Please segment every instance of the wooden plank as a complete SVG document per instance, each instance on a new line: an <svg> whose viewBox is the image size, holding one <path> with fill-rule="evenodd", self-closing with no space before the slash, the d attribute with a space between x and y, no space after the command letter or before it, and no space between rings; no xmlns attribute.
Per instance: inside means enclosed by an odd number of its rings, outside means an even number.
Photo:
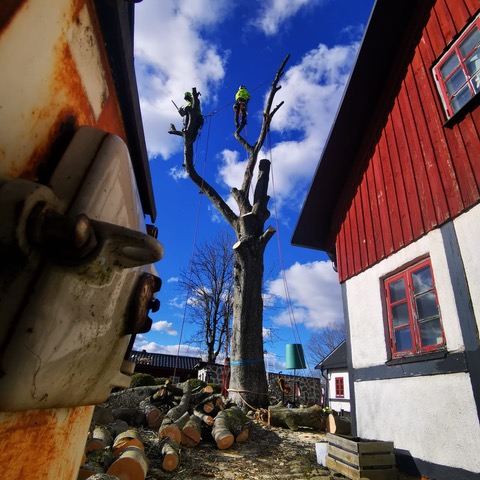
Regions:
<svg viewBox="0 0 480 480"><path fill-rule="evenodd" d="M469 10L469 14L473 16L478 10L479 6L478 4L478 0L464 0L465 5L468 10ZM450 0L450 2L452 2L454 4L458 2L458 0Z"/></svg>
<svg viewBox="0 0 480 480"><path fill-rule="evenodd" d="M437 0L437 1L434 7L434 10L437 16L442 33L443 37L447 44L451 41L458 32L454 22L451 14L445 3L445 0Z"/></svg>
<svg viewBox="0 0 480 480"><path fill-rule="evenodd" d="M385 257L385 252L381 227L380 215L378 207L378 203L375 186L373 165L372 162L366 172L368 191L371 216L372 217L373 233L375 240L375 247L376 261L378 261Z"/></svg>
<svg viewBox="0 0 480 480"><path fill-rule="evenodd" d="M326 467L330 469L334 470L340 473L353 480L360 480L361 476L360 475L360 471L333 458L327 455L326 460Z"/></svg>
<svg viewBox="0 0 480 480"><path fill-rule="evenodd" d="M398 179L394 176L388 147L386 141L385 135L382 135L379 141L378 146L380 159L380 163L382 167L385 186L386 201L388 208L392 232L393 246L395 251L400 249L404 244L402 225L399 213L398 197L397 195L396 186Z"/></svg>
<svg viewBox="0 0 480 480"><path fill-rule="evenodd" d="M363 453L382 453L380 452L389 453L393 453L393 442L389 442L387 441L383 442L375 441L362 441L364 442L359 442L358 447L358 452Z"/></svg>
<svg viewBox="0 0 480 480"><path fill-rule="evenodd" d="M361 474L361 480L398 480L398 472L396 468L391 469L367 470L363 471Z"/></svg>
<svg viewBox="0 0 480 480"><path fill-rule="evenodd" d="M339 447L345 450L349 451L353 453L358 453L358 442L356 442L352 439L347 438L349 437L336 435L327 432L327 441L328 443Z"/></svg>
<svg viewBox="0 0 480 480"><path fill-rule="evenodd" d="M343 462L355 467L358 468L360 467L360 459L358 454L350 452L346 450L339 448L332 444L328 444L327 449L327 454L332 457Z"/></svg>
<svg viewBox="0 0 480 480"><path fill-rule="evenodd" d="M383 453L381 454L360 454L358 463L360 468L371 467L384 467L386 466L391 467L395 467L396 462L394 453Z"/></svg>
<svg viewBox="0 0 480 480"><path fill-rule="evenodd" d="M372 159L371 165L373 169L373 174L375 185L375 191L377 198L377 202L380 219L381 231L380 233L383 239L385 254L388 255L393 252L393 239L391 229L390 218L388 210L388 205L386 199L385 185L384 181L382 168L377 145L377 151L375 155Z"/></svg>
<svg viewBox="0 0 480 480"><path fill-rule="evenodd" d="M463 206L455 171L453 167L449 151L446 144L441 117L438 109L442 108L438 102L438 96L433 93L434 91L428 82L433 81L430 74L426 69L425 64L434 60L431 57L432 53L427 42L421 42L419 49L419 55L415 55L412 62L412 67L415 73L415 80L419 96L422 100L422 106L425 118L435 155L435 161L437 164L445 192L449 210L449 217L455 216L462 210Z"/></svg>
<svg viewBox="0 0 480 480"><path fill-rule="evenodd" d="M463 1L455 0L446 0L447 7L450 12L456 27L456 31L461 31L467 23L469 19L471 14L468 10L467 6ZM477 9L478 7L478 1L477 3Z"/></svg>
<svg viewBox="0 0 480 480"><path fill-rule="evenodd" d="M402 228L403 240L406 245L410 244L413 239L413 234L410 215L402 170L402 162L399 156L395 139L392 122L387 122L383 133L390 156L393 176L395 178L396 186L397 201L399 212L399 216Z"/></svg>
<svg viewBox="0 0 480 480"><path fill-rule="evenodd" d="M410 91L405 80L404 80L402 91L398 98L400 111L403 119L403 123L407 140L409 145L410 156L412 163L415 180L420 201L424 228L428 231L432 229L438 224L437 219L435 205L432 194L432 189L429 177L427 173L417 129L417 112L421 111L421 106L415 102L416 98L414 95L410 96ZM411 74L411 69L407 75ZM418 121L422 121L421 117Z"/></svg>
<svg viewBox="0 0 480 480"><path fill-rule="evenodd" d="M351 231L351 236L352 248L354 264L354 269L351 273L355 274L361 271L362 264L361 257L361 253L359 235L358 217L358 213L356 207L356 200L357 199L353 198L348 214L350 219Z"/></svg>
<svg viewBox="0 0 480 480"><path fill-rule="evenodd" d="M402 164L402 172L407 198L409 212L411 220L412 230L414 239L419 238L425 231L423 222L421 202L419 200L419 193L415 179L415 174L408 142L400 110L398 97L393 108L389 119L392 123L398 151Z"/></svg>
<svg viewBox="0 0 480 480"><path fill-rule="evenodd" d="M362 203L363 208L362 208L364 220L365 236L366 240L367 260L369 266L376 262L376 248L375 244L376 240L374 233L373 222L369 198L367 178L366 173L363 177L362 182L359 188L359 193Z"/></svg>

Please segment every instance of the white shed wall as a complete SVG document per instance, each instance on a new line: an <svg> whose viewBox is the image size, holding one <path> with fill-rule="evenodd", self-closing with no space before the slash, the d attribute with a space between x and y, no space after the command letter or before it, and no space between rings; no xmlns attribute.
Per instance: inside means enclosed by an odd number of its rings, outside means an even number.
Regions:
<svg viewBox="0 0 480 480"><path fill-rule="evenodd" d="M438 464L480 472L480 457L478 453L480 442L480 427L468 375L464 373L455 374L415 377L397 379L359 382L355 383L357 432L361 438L389 441L394 441L394 448L406 450L414 457Z"/></svg>
<svg viewBox="0 0 480 480"><path fill-rule="evenodd" d="M332 372L329 376L329 407L338 412L342 410L349 412L351 411L350 404L350 389L348 371L342 372ZM336 378L341 377L344 379L344 398L340 400L336 400Z"/></svg>

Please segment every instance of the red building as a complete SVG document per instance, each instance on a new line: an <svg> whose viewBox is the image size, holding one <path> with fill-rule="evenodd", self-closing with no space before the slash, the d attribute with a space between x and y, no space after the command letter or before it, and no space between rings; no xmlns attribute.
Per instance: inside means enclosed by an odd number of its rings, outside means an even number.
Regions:
<svg viewBox="0 0 480 480"><path fill-rule="evenodd" d="M401 1L377 0L346 91L316 172L291 243L327 252L337 267L343 294L352 400L354 433L364 438L394 441L399 466L432 479L474 479L480 475L480 461L476 453L480 440L480 358L479 341L480 305L480 256L477 249L480 238L480 94L480 1L474 0Z"/></svg>

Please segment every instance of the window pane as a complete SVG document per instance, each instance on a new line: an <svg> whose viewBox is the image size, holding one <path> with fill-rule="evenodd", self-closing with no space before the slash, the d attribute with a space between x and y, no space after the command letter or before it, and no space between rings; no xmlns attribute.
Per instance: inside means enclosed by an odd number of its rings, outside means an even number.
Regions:
<svg viewBox="0 0 480 480"><path fill-rule="evenodd" d="M480 53L478 50L465 61L466 65L469 75L472 76L480 69Z"/></svg>
<svg viewBox="0 0 480 480"><path fill-rule="evenodd" d="M402 300L406 298L406 293L404 279L402 278L389 284L390 301L393 303Z"/></svg>
<svg viewBox="0 0 480 480"><path fill-rule="evenodd" d="M471 96L471 94L467 84L461 91L459 91L457 95L451 99L451 105L455 113L456 112L458 111L470 100Z"/></svg>
<svg viewBox="0 0 480 480"><path fill-rule="evenodd" d="M404 329L398 330L395 331L395 343L397 352L403 351L412 350L412 340L410 331L409 327Z"/></svg>
<svg viewBox="0 0 480 480"><path fill-rule="evenodd" d="M436 302L435 293L431 291L416 297L416 303L418 316L419 320L425 319L431 317L438 316L438 310Z"/></svg>
<svg viewBox="0 0 480 480"><path fill-rule="evenodd" d="M444 79L448 77L460 63L456 53L452 53L450 57L446 60L440 68L440 70L441 74Z"/></svg>
<svg viewBox="0 0 480 480"><path fill-rule="evenodd" d="M405 325L409 323L408 304L405 302L398 305L392 307L392 313L393 327L397 327Z"/></svg>
<svg viewBox="0 0 480 480"><path fill-rule="evenodd" d="M480 90L480 73L479 73L472 78L472 83L475 93L478 93Z"/></svg>
<svg viewBox="0 0 480 480"><path fill-rule="evenodd" d="M463 71L463 70L460 69L456 72L455 72L445 84L447 89L448 95L451 96L464 85L467 80Z"/></svg>
<svg viewBox="0 0 480 480"><path fill-rule="evenodd" d="M413 272L412 275L412 279L414 287L414 293L417 294L433 288L433 281L431 271L431 269L429 265Z"/></svg>
<svg viewBox="0 0 480 480"><path fill-rule="evenodd" d="M472 31L461 44L459 48L463 58L467 57L467 56L476 46L478 49L478 45L480 41L480 31L475 27Z"/></svg>
<svg viewBox="0 0 480 480"><path fill-rule="evenodd" d="M440 344L443 342L442 332L439 318L435 318L437 319L429 320L420 324L420 330L422 345L425 346L432 346Z"/></svg>

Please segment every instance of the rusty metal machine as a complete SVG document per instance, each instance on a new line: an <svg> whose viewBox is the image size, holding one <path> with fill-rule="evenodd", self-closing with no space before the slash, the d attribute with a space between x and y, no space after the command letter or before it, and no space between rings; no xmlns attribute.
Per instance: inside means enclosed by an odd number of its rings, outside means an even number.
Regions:
<svg viewBox="0 0 480 480"><path fill-rule="evenodd" d="M133 64L134 2L123 0L16 0L11 0L0 8L0 195L0 379L0 462L3 478L76 479L93 410L95 404L103 402L114 387L128 387L134 366L127 360L136 334L150 330L149 311L159 308L156 294L162 285L154 266L164 253L156 237L156 227L146 224L147 215L153 224L156 213Z"/></svg>

